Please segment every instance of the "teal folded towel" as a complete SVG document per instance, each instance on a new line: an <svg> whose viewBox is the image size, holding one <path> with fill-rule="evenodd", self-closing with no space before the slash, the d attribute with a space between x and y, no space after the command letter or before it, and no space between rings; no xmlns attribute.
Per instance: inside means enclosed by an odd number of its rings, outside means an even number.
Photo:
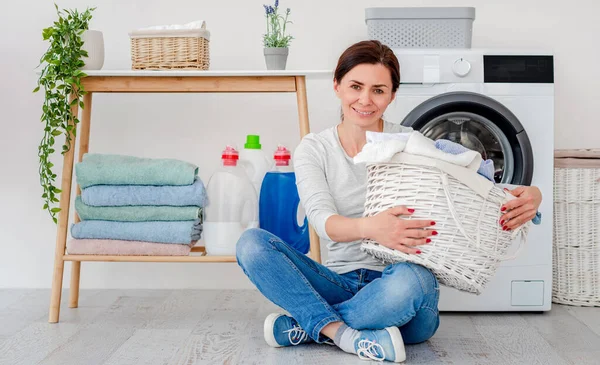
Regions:
<svg viewBox="0 0 600 365"><path fill-rule="evenodd" d="M84 204L80 196L75 199L75 208L81 220L96 220L117 221L132 222L155 221L182 221L199 219L201 216L201 208L196 206L183 206L179 207L173 206L133 206L111 207L105 207L91 206Z"/></svg>
<svg viewBox="0 0 600 365"><path fill-rule="evenodd" d="M206 191L203 182L197 177L192 185L170 186L128 185L98 185L92 186L82 189L81 196L83 202L88 205L93 206L139 206L152 205L175 206L196 206L205 207L207 198Z"/></svg>
<svg viewBox="0 0 600 365"><path fill-rule="evenodd" d="M105 154L85 154L82 161L75 166L77 181L82 189L94 185L192 185L198 172L198 166L184 161L173 159L155 159L130 156Z"/></svg>
<svg viewBox="0 0 600 365"><path fill-rule="evenodd" d="M71 234L73 238L80 239L109 239L163 243L184 244L189 244L193 241L199 240L202 232L202 225L200 220L194 221L152 222L119 222L95 220L78 222L71 226Z"/></svg>

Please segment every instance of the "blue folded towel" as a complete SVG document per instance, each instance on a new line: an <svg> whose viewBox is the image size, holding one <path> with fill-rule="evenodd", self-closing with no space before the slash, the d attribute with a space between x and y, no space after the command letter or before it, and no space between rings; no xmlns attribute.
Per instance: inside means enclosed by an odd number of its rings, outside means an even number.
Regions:
<svg viewBox="0 0 600 365"><path fill-rule="evenodd" d="M83 188L94 185L189 185L193 183L198 170L197 166L184 161L173 159L159 159L143 158L132 156L104 154L87 154L83 155L83 161L74 165L78 184Z"/></svg>
<svg viewBox="0 0 600 365"><path fill-rule="evenodd" d="M457 155L470 150L460 144L447 140L443 139L435 140L435 147L440 150L444 152ZM494 182L494 174L495 170L494 167L493 160L489 159L482 162L477 172L491 181Z"/></svg>
<svg viewBox="0 0 600 365"><path fill-rule="evenodd" d="M81 196L82 200L86 205L93 206L198 206L202 207L206 206L207 200L205 187L201 179L197 177L192 185L168 186L132 185L95 185L82 189Z"/></svg>
<svg viewBox="0 0 600 365"><path fill-rule="evenodd" d="M80 239L111 239L162 243L185 244L191 244L189 242L199 240L202 232L202 224L200 219L189 221L172 221L150 222L122 222L94 220L95 221L84 221L71 225L71 234L73 238Z"/></svg>

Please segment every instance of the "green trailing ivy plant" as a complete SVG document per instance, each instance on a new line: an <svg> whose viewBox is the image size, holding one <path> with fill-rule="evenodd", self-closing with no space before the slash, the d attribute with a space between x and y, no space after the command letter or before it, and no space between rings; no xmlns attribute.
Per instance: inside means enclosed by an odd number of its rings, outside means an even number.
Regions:
<svg viewBox="0 0 600 365"><path fill-rule="evenodd" d="M61 191L55 185L56 174L52 171L53 165L50 158L55 151L54 146L57 138L64 135L64 142L61 153L63 155L71 149L76 132L75 126L79 123L79 118L71 112L71 108L77 105L81 108L85 107L82 99L85 92L81 84L81 79L87 75L81 70L85 64L82 58L88 56L87 52L82 49L83 41L81 37L84 31L88 29L89 23L92 17L91 12L96 8L89 8L80 13L76 10L66 10L60 11L55 3L58 19L52 26L43 29L43 40L51 43L40 60L40 65L44 64L39 77L37 86L33 92L37 92L43 87L45 96L42 108L41 121L44 125L44 134L38 148L40 183L43 189L42 198L44 202L43 209L48 211L54 222L57 223L57 214L61 209L55 205L60 202L58 197Z"/></svg>

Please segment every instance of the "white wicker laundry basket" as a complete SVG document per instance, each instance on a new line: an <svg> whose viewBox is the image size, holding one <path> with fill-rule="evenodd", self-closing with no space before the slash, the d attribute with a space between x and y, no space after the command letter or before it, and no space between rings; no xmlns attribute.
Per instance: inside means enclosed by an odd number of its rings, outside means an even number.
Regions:
<svg viewBox="0 0 600 365"><path fill-rule="evenodd" d="M478 167L468 169L454 165L454 170L463 174L448 173L448 169L438 168L450 165L430 158L399 153L388 163L367 164L368 181L364 216L372 216L397 205L403 205L415 209L415 213L407 219L430 219L436 222L435 229L440 235L433 236L431 243L420 246L421 254L407 254L390 249L371 240L364 240L361 247L365 251L387 263L407 261L422 265L430 269L436 276L440 283L463 291L479 294L483 291L487 283L494 275L501 261L513 258L518 254L516 247L511 247L517 235L521 238L519 250L525 242L529 224L524 225L517 230L512 232L504 231L499 223L502 213L500 209L503 204L514 197L475 172Z"/></svg>
<svg viewBox="0 0 600 365"><path fill-rule="evenodd" d="M553 256L553 302L579 306L600 306L600 149L595 150L560 150L555 152L554 187L554 223Z"/></svg>

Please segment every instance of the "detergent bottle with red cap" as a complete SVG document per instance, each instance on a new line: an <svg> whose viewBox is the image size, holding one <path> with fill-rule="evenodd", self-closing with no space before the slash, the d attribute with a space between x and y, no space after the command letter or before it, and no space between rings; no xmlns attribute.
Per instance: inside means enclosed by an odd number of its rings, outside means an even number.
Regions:
<svg viewBox="0 0 600 365"><path fill-rule="evenodd" d="M202 234L207 255L236 255L236 244L241 235L246 229L258 227L258 201L255 189L243 168L238 165L239 153L234 147L228 145L222 153L222 166L210 177L207 187L208 204L204 210L203 232Z"/></svg>
<svg viewBox="0 0 600 365"><path fill-rule="evenodd" d="M301 253L306 254L310 248L308 223L301 205L296 185L295 174L291 165L291 153L286 147L279 145L274 154L275 167L266 173L260 190L259 207L259 221L260 227L274 234Z"/></svg>

